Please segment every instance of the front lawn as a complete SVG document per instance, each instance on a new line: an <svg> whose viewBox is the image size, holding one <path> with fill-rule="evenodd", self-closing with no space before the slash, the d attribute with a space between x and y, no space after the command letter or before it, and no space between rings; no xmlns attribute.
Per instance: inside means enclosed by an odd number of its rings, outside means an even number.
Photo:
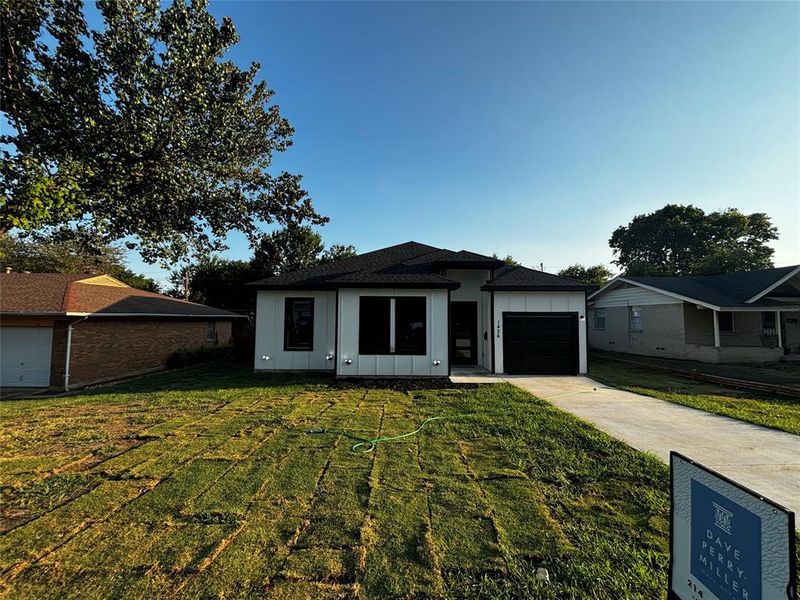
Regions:
<svg viewBox="0 0 800 600"><path fill-rule="evenodd" d="M590 363L590 376L598 381L625 390L646 395L709 412L800 435L800 399L762 395L756 392L723 387L710 383L693 380L653 369L603 359L602 356L592 356Z"/></svg>
<svg viewBox="0 0 800 600"><path fill-rule="evenodd" d="M375 598L407 597L560 598L664 598L666 582L668 513L668 467L523 391L504 384L473 388L394 389L335 383L329 379L256 376L243 367L223 365L170 373L78 396L0 403L0 593L10 598L176 597ZM351 453L352 441L336 433L308 434L308 428L343 429L365 437L410 432L427 416L451 417L429 423L419 435L379 446L374 453ZM536 567L549 569L550 585L534 579Z"/></svg>

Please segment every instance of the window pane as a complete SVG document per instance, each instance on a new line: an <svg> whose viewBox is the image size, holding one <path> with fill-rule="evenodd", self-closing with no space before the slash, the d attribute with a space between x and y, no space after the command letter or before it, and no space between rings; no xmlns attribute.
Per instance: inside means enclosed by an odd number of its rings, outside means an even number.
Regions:
<svg viewBox="0 0 800 600"><path fill-rule="evenodd" d="M376 297L362 296L359 300L359 354L389 354L390 350L390 297Z"/></svg>
<svg viewBox="0 0 800 600"><path fill-rule="evenodd" d="M207 322L206 340L209 342L216 342L216 323L212 321Z"/></svg>
<svg viewBox="0 0 800 600"><path fill-rule="evenodd" d="M285 317L284 350L296 350L309 351L313 349L313 298L287 298L285 304Z"/></svg>
<svg viewBox="0 0 800 600"><path fill-rule="evenodd" d="M594 325L595 329L605 329L606 321L606 313L604 308L595 309L594 318Z"/></svg>
<svg viewBox="0 0 800 600"><path fill-rule="evenodd" d="M395 299L395 354L407 354L422 355L426 354L426 299L422 297L401 297Z"/></svg>
<svg viewBox="0 0 800 600"><path fill-rule="evenodd" d="M640 307L629 307L629 327L630 331L635 331L637 332L642 331L642 318L641 311Z"/></svg>
<svg viewBox="0 0 800 600"><path fill-rule="evenodd" d="M719 324L719 328L720 332L725 333L730 333L734 331L733 312L719 312L718 315Z"/></svg>

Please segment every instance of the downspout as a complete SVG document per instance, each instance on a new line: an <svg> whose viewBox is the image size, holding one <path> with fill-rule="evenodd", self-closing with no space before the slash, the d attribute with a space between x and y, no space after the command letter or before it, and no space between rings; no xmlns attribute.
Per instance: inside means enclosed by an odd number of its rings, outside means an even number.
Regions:
<svg viewBox="0 0 800 600"><path fill-rule="evenodd" d="M67 330L65 365L64 378L64 390L69 392L70 365L70 361L72 340L73 325L90 318L87 316L75 321L69 323Z"/></svg>

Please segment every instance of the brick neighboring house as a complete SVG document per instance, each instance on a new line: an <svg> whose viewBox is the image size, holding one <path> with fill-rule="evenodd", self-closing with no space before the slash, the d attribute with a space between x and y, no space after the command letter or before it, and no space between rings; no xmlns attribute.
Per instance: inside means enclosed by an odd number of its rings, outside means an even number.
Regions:
<svg viewBox="0 0 800 600"><path fill-rule="evenodd" d="M133 288L107 275L44 273L0 273L0 384L4 387L48 387L56 389L69 389L162 369L171 354L178 350L228 344L231 340L232 320L243 317L227 311Z"/></svg>

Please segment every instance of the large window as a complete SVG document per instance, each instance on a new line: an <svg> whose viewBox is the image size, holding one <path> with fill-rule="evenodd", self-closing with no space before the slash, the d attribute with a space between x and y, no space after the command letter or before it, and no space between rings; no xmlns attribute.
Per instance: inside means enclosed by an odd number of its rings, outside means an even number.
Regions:
<svg viewBox="0 0 800 600"><path fill-rule="evenodd" d="M630 306L629 309L629 331L634 332L642 332L642 315L641 308L637 306Z"/></svg>
<svg viewBox="0 0 800 600"><path fill-rule="evenodd" d="M606 312L605 308L596 308L594 311L594 329L601 330L606 330Z"/></svg>
<svg viewBox="0 0 800 600"><path fill-rule="evenodd" d="M718 314L719 332L722 334L730 334L734 333L734 319L733 312L727 311L720 311Z"/></svg>
<svg viewBox="0 0 800 600"><path fill-rule="evenodd" d="M391 316L390 311L391 299L387 297L369 297L361 296L360 300L359 319L359 354L390 354L390 326Z"/></svg>
<svg viewBox="0 0 800 600"><path fill-rule="evenodd" d="M314 302L313 298L286 298L285 305L284 351L313 351L313 336Z"/></svg>
<svg viewBox="0 0 800 600"><path fill-rule="evenodd" d="M364 355L387 354L414 355L426 355L426 299L422 297L387 297L361 296L360 300L359 317L359 354Z"/></svg>

